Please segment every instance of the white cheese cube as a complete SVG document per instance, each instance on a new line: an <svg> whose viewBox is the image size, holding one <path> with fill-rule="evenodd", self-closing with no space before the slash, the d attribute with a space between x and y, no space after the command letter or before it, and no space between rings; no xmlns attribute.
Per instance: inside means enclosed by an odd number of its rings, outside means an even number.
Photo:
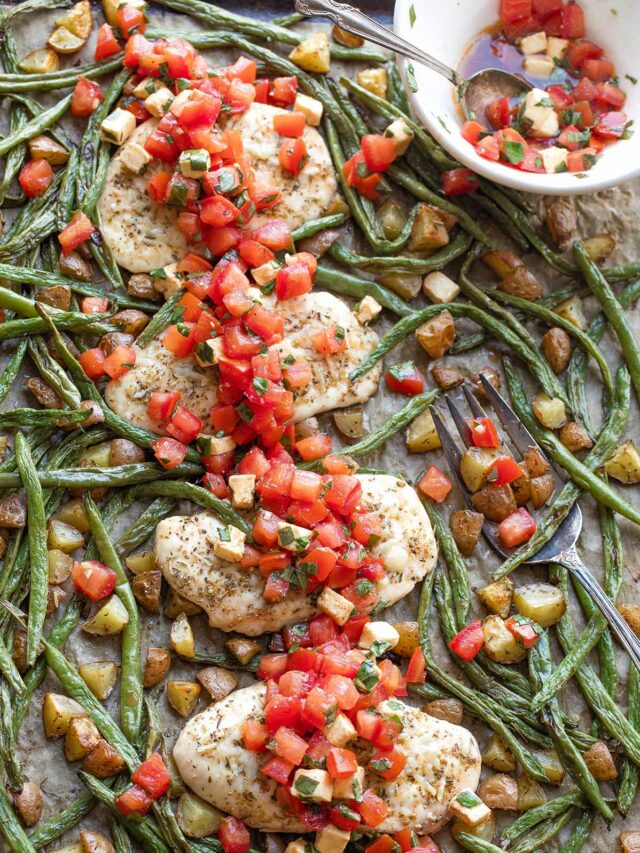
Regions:
<svg viewBox="0 0 640 853"><path fill-rule="evenodd" d="M165 300L170 298L174 293L183 288L184 283L181 277L177 272L177 264L173 263L166 266L153 277L153 286L155 290L159 292L164 296Z"/></svg>
<svg viewBox="0 0 640 853"><path fill-rule="evenodd" d="M379 704L376 709L379 714L386 720L390 720L402 724L404 715L407 707L406 705L398 700L392 699L388 699Z"/></svg>
<svg viewBox="0 0 640 853"><path fill-rule="evenodd" d="M406 152L414 138L414 132L404 118L400 117L387 126L384 132L384 136L389 137L393 139L397 155L401 156Z"/></svg>
<svg viewBox="0 0 640 853"><path fill-rule="evenodd" d="M317 601L317 605L320 610L331 617L338 625L343 626L349 619L353 610L354 605L348 599L329 587L325 587L322 592Z"/></svg>
<svg viewBox="0 0 640 853"><path fill-rule="evenodd" d="M364 790L364 768L359 766L356 772L350 776L343 779L334 780L333 794L335 799L358 799L362 794Z"/></svg>
<svg viewBox="0 0 640 853"><path fill-rule="evenodd" d="M218 363L220 359L224 354L224 343L222 337L215 337L207 340L197 345L193 352L194 357L196 361L201 368L208 368L213 366Z"/></svg>
<svg viewBox="0 0 640 853"><path fill-rule="evenodd" d="M491 811L472 789L464 789L453 798L449 804L449 811L454 815L458 817L465 823L470 826L476 826L490 816Z"/></svg>
<svg viewBox="0 0 640 853"><path fill-rule="evenodd" d="M333 783L330 774L326 771L319 769L300 769L296 771L293 784L290 790L292 795L305 801L318 802L331 802L333 794Z"/></svg>
<svg viewBox="0 0 640 853"><path fill-rule="evenodd" d="M542 55L526 56L523 62L523 67L526 73L534 77L541 78L550 76L553 72L555 68L555 64L552 58L543 53Z"/></svg>
<svg viewBox="0 0 640 853"><path fill-rule="evenodd" d="M346 830L339 829L331 823L315 834L314 846L317 853L343 853L351 837L351 832Z"/></svg>
<svg viewBox="0 0 640 853"><path fill-rule="evenodd" d="M541 31L524 37L520 40L518 47L521 52L526 55L536 54L545 52L547 49L547 37L545 31Z"/></svg>
<svg viewBox="0 0 640 853"><path fill-rule="evenodd" d="M525 98L522 110L522 118L530 127L530 135L540 138L556 136L559 130L558 118L549 95L542 89L535 88L528 92Z"/></svg>
<svg viewBox="0 0 640 853"><path fill-rule="evenodd" d="M264 304L264 298L262 292L256 287L251 286L246 291L247 295L255 302L259 304Z"/></svg>
<svg viewBox="0 0 640 853"><path fill-rule="evenodd" d="M358 643L358 647L364 649L369 649L374 644L383 644L392 649L398 643L400 638L397 630L390 623L379 621L381 622L370 622L365 625Z"/></svg>
<svg viewBox="0 0 640 853"><path fill-rule="evenodd" d="M169 110L174 99L173 93L166 87L162 87L146 98L144 102L145 106L149 113L155 117L160 118L164 116Z"/></svg>
<svg viewBox="0 0 640 853"><path fill-rule="evenodd" d="M545 149L541 149L540 154L542 158L546 173L553 173L566 171L567 167L568 153L567 149L556 146L553 146Z"/></svg>
<svg viewBox="0 0 640 853"><path fill-rule="evenodd" d="M243 555L246 537L244 532L232 526L218 528L216 532L217 535L214 541L214 554L220 559L230 562L239 562Z"/></svg>
<svg viewBox="0 0 640 853"><path fill-rule="evenodd" d="M554 60L560 60L564 58L567 52L569 45L569 40L567 39L550 36L547 40L547 46L546 53Z"/></svg>
<svg viewBox="0 0 640 853"><path fill-rule="evenodd" d="M371 295L366 295L361 301L355 314L356 318L360 324L364 325L375 319L382 312L382 306Z"/></svg>
<svg viewBox="0 0 640 853"><path fill-rule="evenodd" d="M343 747L357 736L357 731L347 716L340 712L336 717L335 721L329 726L325 728L324 735L331 744L339 748Z"/></svg>
<svg viewBox="0 0 640 853"><path fill-rule="evenodd" d="M285 849L284 853L307 853L307 842L303 838L299 838L295 840L290 842Z"/></svg>
<svg viewBox="0 0 640 853"><path fill-rule="evenodd" d="M237 509L249 509L253 507L256 481L256 476L248 474L244 475L236 474L228 477L228 484L231 494L231 498L232 506Z"/></svg>
<svg viewBox="0 0 640 853"><path fill-rule="evenodd" d="M140 174L153 158L142 145L132 141L122 150L120 159L124 166L130 171L135 174Z"/></svg>
<svg viewBox="0 0 640 853"><path fill-rule="evenodd" d="M115 144L120 145L132 134L136 127L136 120L134 116L130 111L119 108L117 108L102 121L100 128L100 136L101 140Z"/></svg>
<svg viewBox="0 0 640 853"><path fill-rule="evenodd" d="M281 547L287 550L298 553L306 550L313 535L311 530L292 524L285 522L281 522L277 528L278 541Z"/></svg>
<svg viewBox="0 0 640 853"><path fill-rule="evenodd" d="M443 273L439 271L434 271L426 276L423 281L423 292L432 303L441 304L454 301L460 292L460 288L456 283Z"/></svg>
<svg viewBox="0 0 640 853"><path fill-rule="evenodd" d="M162 88L166 88L159 78L146 77L137 84L133 91L133 95L137 98L143 100Z"/></svg>
<svg viewBox="0 0 640 853"><path fill-rule="evenodd" d="M320 101L301 92L298 92L295 99L293 110L304 114L307 125L315 127L319 126L323 113L323 105Z"/></svg>
<svg viewBox="0 0 640 853"><path fill-rule="evenodd" d="M549 115L538 129L533 135L539 138L552 138L558 135L560 129L558 116L555 111Z"/></svg>
<svg viewBox="0 0 640 853"><path fill-rule="evenodd" d="M254 280L259 286L263 286L275 280L280 266L276 261L269 261L264 264L251 270L251 273Z"/></svg>
<svg viewBox="0 0 640 853"><path fill-rule="evenodd" d="M182 152L179 158L178 166L183 176L196 179L203 177L210 168L211 161L209 152L206 149L201 148L197 149L190 149Z"/></svg>
<svg viewBox="0 0 640 853"><path fill-rule="evenodd" d="M229 436L225 436L221 437L212 437L209 443L209 451L206 455L219 455L233 451L237 446L235 441Z"/></svg>

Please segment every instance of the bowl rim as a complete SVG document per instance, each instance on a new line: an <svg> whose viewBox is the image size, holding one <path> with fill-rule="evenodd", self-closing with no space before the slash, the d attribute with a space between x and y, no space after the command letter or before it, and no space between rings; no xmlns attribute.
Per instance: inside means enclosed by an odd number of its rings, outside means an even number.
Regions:
<svg viewBox="0 0 640 853"><path fill-rule="evenodd" d="M431 114L419 92L413 92L408 85L407 70L409 60L396 54L396 61L410 104L422 123L442 147L464 166L495 183L534 194L549 195L580 195L614 187L640 176L640 158L618 158L622 166L627 165L614 173L609 172L601 176L592 170L582 173L587 177L577 178L574 173L545 174L524 172L494 163L476 154L474 149L461 136L448 132ZM404 24L407 8L415 0L395 0L393 23L394 33L410 42L410 32ZM618 140L617 146L626 140Z"/></svg>

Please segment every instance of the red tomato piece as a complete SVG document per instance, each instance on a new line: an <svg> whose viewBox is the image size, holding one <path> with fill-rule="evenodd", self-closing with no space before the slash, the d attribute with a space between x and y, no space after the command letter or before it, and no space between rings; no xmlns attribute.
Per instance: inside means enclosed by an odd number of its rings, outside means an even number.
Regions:
<svg viewBox="0 0 640 853"><path fill-rule="evenodd" d="M498 448L502 443L498 432L494 424L490 418L480 418L472 419L469 424L473 446L484 448Z"/></svg>
<svg viewBox="0 0 640 853"><path fill-rule="evenodd" d="M398 849L398 844L389 834L383 834L365 848L365 853L395 853Z"/></svg>
<svg viewBox="0 0 640 853"><path fill-rule="evenodd" d="M482 648L484 641L484 637L481 623L477 621L466 626L460 631L456 635L448 645L449 649L464 661L469 662L475 658Z"/></svg>
<svg viewBox="0 0 640 853"><path fill-rule="evenodd" d="M189 444L196 439L198 435L202 432L204 425L201 419L193 414L188 408L178 405L166 427L167 432L174 438L184 444Z"/></svg>
<svg viewBox="0 0 640 853"><path fill-rule="evenodd" d="M452 487L451 480L436 466L432 465L427 470L418 483L418 490L428 497L438 503L442 503L450 492Z"/></svg>
<svg viewBox="0 0 640 853"><path fill-rule="evenodd" d="M277 755L294 766L298 766L302 763L308 748L307 742L294 731L284 726L276 732L274 740L275 744L274 750Z"/></svg>
<svg viewBox="0 0 640 853"><path fill-rule="evenodd" d="M136 33L143 34L146 27L146 20L144 11L133 6L127 5L123 5L118 8L116 15L119 28L123 39L127 40Z"/></svg>
<svg viewBox="0 0 640 853"><path fill-rule="evenodd" d="M86 350L79 355L78 360L85 373L90 379L95 380L100 378L105 375L104 364L105 356L101 348L98 347Z"/></svg>
<svg viewBox="0 0 640 853"><path fill-rule="evenodd" d="M359 811L363 821L369 828L374 828L380 824L386 817L388 813L388 809L386 803L371 789L366 789L362 798L362 802L357 805L357 810Z"/></svg>
<svg viewBox="0 0 640 853"><path fill-rule="evenodd" d="M159 172L150 179L147 185L147 190L152 200L159 204L165 204L167 188L171 178L170 174L166 172Z"/></svg>
<svg viewBox="0 0 640 853"><path fill-rule="evenodd" d="M105 372L113 379L117 379L126 374L129 370L135 366L136 360L136 351L131 347L121 346L117 346L111 354L106 357L103 366Z"/></svg>
<svg viewBox="0 0 640 853"><path fill-rule="evenodd" d="M74 89L70 109L73 116L78 117L86 117L92 114L102 101L104 96L99 84L80 75Z"/></svg>
<svg viewBox="0 0 640 853"><path fill-rule="evenodd" d="M219 474L207 472L203 478L203 487L219 498L228 498L230 493L224 478ZM250 564L246 563L244 555L240 563L242 568L248 567ZM245 546L245 549L250 549L252 546ZM252 548L250 552L254 552Z"/></svg>
<svg viewBox="0 0 640 853"><path fill-rule="evenodd" d="M141 764L132 775L132 781L136 784L143 788L152 799L157 799L167 792L171 783L171 775L160 753L155 752Z"/></svg>
<svg viewBox="0 0 640 853"><path fill-rule="evenodd" d="M218 838L223 847L224 853L247 853L250 849L250 835L248 830L243 822L230 816L223 819L218 830Z"/></svg>
<svg viewBox="0 0 640 853"><path fill-rule="evenodd" d="M67 254L75 249L89 238L93 234L95 230L89 219L84 212L78 211L72 218L67 226L58 235L58 239L61 245L63 253Z"/></svg>
<svg viewBox="0 0 640 853"><path fill-rule="evenodd" d="M310 292L313 286L312 277L308 265L303 262L299 262L280 268L277 273L275 287L275 293L279 300L289 299Z"/></svg>
<svg viewBox="0 0 640 853"><path fill-rule="evenodd" d="M353 458L346 455L328 455L323 459L322 464L323 470L329 474L344 474L355 473L358 469L358 464Z"/></svg>
<svg viewBox="0 0 640 853"><path fill-rule="evenodd" d="M320 433L297 441L295 447L298 454L302 457L303 461L311 461L322 457L331 452L332 448L332 437Z"/></svg>
<svg viewBox="0 0 640 853"><path fill-rule="evenodd" d="M284 137L296 138L302 136L305 130L306 122L304 114L297 112L289 112L291 113L278 114L274 116L273 123L275 132Z"/></svg>
<svg viewBox="0 0 640 853"><path fill-rule="evenodd" d="M587 59L582 66L582 70L585 76L594 81L605 82L615 76L615 68L613 62L605 58L599 59Z"/></svg>
<svg viewBox="0 0 640 853"><path fill-rule="evenodd" d="M287 784L290 775L296 766L280 756L273 756L261 767L260 772L264 775L283 785ZM306 742L304 742L306 747Z"/></svg>
<svg viewBox="0 0 640 853"><path fill-rule="evenodd" d="M283 143L279 150L278 156L280 164L284 170L295 176L300 172L306 160L307 152L306 144L301 136L295 138L287 139Z"/></svg>
<svg viewBox="0 0 640 853"><path fill-rule="evenodd" d="M573 172L581 172L590 169L596 161L597 155L596 149L592 147L588 147L574 152L569 152L567 164L568 171Z"/></svg>
<svg viewBox="0 0 640 853"><path fill-rule="evenodd" d="M498 141L494 136L487 136L480 140L476 147L476 152L482 157L491 161L499 161L500 151Z"/></svg>
<svg viewBox="0 0 640 853"><path fill-rule="evenodd" d="M523 475L522 469L513 457L504 455L495 460L490 467L487 473L487 482L497 485L505 485L520 479Z"/></svg>
<svg viewBox="0 0 640 853"><path fill-rule="evenodd" d="M250 236L257 241L275 252L279 251L288 250L292 247L291 231L286 221L281 219L273 219L251 232Z"/></svg>
<svg viewBox="0 0 640 853"><path fill-rule="evenodd" d="M525 649L530 649L536 644L543 632L541 626L529 619L517 613L516 615L508 618L505 622L506 627L519 642L523 645Z"/></svg>
<svg viewBox="0 0 640 853"><path fill-rule="evenodd" d="M608 139L614 139L619 138L624 134L628 121L627 116L624 112L618 111L612 111L600 117L594 131L594 133L603 138Z"/></svg>
<svg viewBox="0 0 640 853"><path fill-rule="evenodd" d="M558 110L563 110L569 108L574 101L574 93L569 91L562 85L553 84L555 85L548 86L546 90L552 101L554 106Z"/></svg>
<svg viewBox="0 0 640 853"><path fill-rule="evenodd" d="M141 65L142 61L150 58L154 58L154 63L149 65L145 70L139 69L141 73L156 77L160 77L160 66L162 63L162 58L160 54L153 53L153 44L141 34L134 34L127 42L125 46L125 54L123 60L123 66L128 67L135 68Z"/></svg>
<svg viewBox="0 0 640 853"><path fill-rule="evenodd" d="M50 164L46 159L29 160L23 167L20 172L18 178L21 187L25 195L29 198L37 197L42 195L50 185L53 180L54 173Z"/></svg>
<svg viewBox="0 0 640 853"><path fill-rule="evenodd" d="M568 47L566 55L566 59L571 67L577 69L581 68L587 59L598 59L603 55L604 51L599 45L588 39L581 39L571 43Z"/></svg>
<svg viewBox="0 0 640 853"><path fill-rule="evenodd" d="M405 677L407 683L424 683L426 680L426 664L423 651L420 647L417 647L412 654L407 669Z"/></svg>
<svg viewBox="0 0 640 853"><path fill-rule="evenodd" d="M150 445L159 464L164 468L168 470L173 468L181 464L186 456L188 451L188 447L173 438L163 437L153 441Z"/></svg>
<svg viewBox="0 0 640 853"><path fill-rule="evenodd" d="M385 172L397 157L396 145L393 138L378 134L370 134L362 137L361 141L362 153L368 169L373 172Z"/></svg>
<svg viewBox="0 0 640 853"><path fill-rule="evenodd" d="M161 421L166 421L170 419L180 398L180 394L176 392L153 392L147 404L147 411L150 418Z"/></svg>
<svg viewBox="0 0 640 853"><path fill-rule="evenodd" d="M162 339L163 346L179 358L185 357L192 352L195 346L195 340L194 336L195 324L184 322L169 326Z"/></svg>
<svg viewBox="0 0 640 853"><path fill-rule="evenodd" d="M574 39L583 38L585 34L585 18L583 9L577 2L570 2L562 8L562 38Z"/></svg>
<svg viewBox="0 0 640 853"><path fill-rule="evenodd" d="M293 104L296 97L298 85L297 77L293 76L287 77L278 77L271 80L269 88L269 101L279 106L288 106Z"/></svg>
<svg viewBox="0 0 640 853"><path fill-rule="evenodd" d="M149 811L152 801L144 789L136 785L134 785L115 798L118 809L127 817L131 815L143 816Z"/></svg>
<svg viewBox="0 0 640 853"><path fill-rule="evenodd" d="M98 29L96 47L94 57L97 62L106 59L121 52L121 47L114 34L112 27L107 22Z"/></svg>
<svg viewBox="0 0 640 853"><path fill-rule="evenodd" d="M350 750L333 747L329 751L327 757L327 770L333 779L345 779L357 772L358 765L356 755Z"/></svg>
<svg viewBox="0 0 640 853"><path fill-rule="evenodd" d="M282 726L293 728L296 726L300 718L302 708L300 700L294 697L276 696L266 704L264 713L265 723L270 733L274 734Z"/></svg>
<svg viewBox="0 0 640 853"><path fill-rule="evenodd" d="M329 815L331 823L338 828L348 832L355 830L360 823L361 819L359 813L348 806L347 803L341 802L332 807Z"/></svg>
<svg viewBox="0 0 640 853"><path fill-rule="evenodd" d="M274 260L275 256L273 252L265 246L255 240L242 238L238 246L238 251L241 258L251 267L257 267Z"/></svg>
<svg viewBox="0 0 640 853"><path fill-rule="evenodd" d="M221 195L204 198L200 205L200 217L203 222L216 228L222 228L232 225L238 218L239 212L233 202Z"/></svg>
<svg viewBox="0 0 640 853"><path fill-rule="evenodd" d="M531 16L532 12L532 0L500 0L499 14L503 24L507 24L512 23L524 18Z"/></svg>
<svg viewBox="0 0 640 853"><path fill-rule="evenodd" d="M533 0L533 13L543 21L551 15L558 12L562 9L562 0Z"/></svg>
<svg viewBox="0 0 640 853"><path fill-rule="evenodd" d="M312 340L314 347L319 354L328 357L334 355L347 349L347 344L344 327L339 326L331 326L327 329L312 335Z"/></svg>
<svg viewBox="0 0 640 853"><path fill-rule="evenodd" d="M510 515L499 524L497 529L501 540L505 547L510 548L516 547L528 541L533 535L537 527L535 520L525 508L521 507L515 512Z"/></svg>
<svg viewBox="0 0 640 853"><path fill-rule="evenodd" d="M422 392L424 388L424 380L415 365L413 361L407 361L393 366L388 369L385 375L385 381L387 386L391 391L408 396L414 396Z"/></svg>
<svg viewBox="0 0 640 853"><path fill-rule="evenodd" d="M117 580L117 573L103 563L93 560L74 562L71 577L76 590L81 594L92 601L96 602L110 595L114 590Z"/></svg>
<svg viewBox="0 0 640 853"><path fill-rule="evenodd" d="M107 312L109 303L107 297L84 297L81 302L81 311L85 314L97 314Z"/></svg>
<svg viewBox="0 0 640 853"><path fill-rule="evenodd" d="M344 515L349 515L353 511L360 500L362 493L362 487L360 482L355 476L349 475L331 475L327 480L327 488L324 495L325 502L330 509Z"/></svg>
<svg viewBox="0 0 640 853"><path fill-rule="evenodd" d="M303 720L318 729L323 729L329 724L337 709L337 703L335 697L318 687L314 687L307 696L304 702L302 713Z"/></svg>
<svg viewBox="0 0 640 853"><path fill-rule="evenodd" d="M268 737L268 731L266 726L258 721L250 719L243 722L241 726L241 731L244 748L252 752L264 752L266 749L266 745Z"/></svg>
<svg viewBox="0 0 640 853"><path fill-rule="evenodd" d="M274 679L278 678L286 672L288 659L287 654L266 654L261 657L257 671L258 677L264 680Z"/></svg>
<svg viewBox="0 0 640 853"><path fill-rule="evenodd" d="M476 145L480 140L480 134L485 133L486 129L478 122L474 120L466 120L461 127L461 134L465 140L469 142L473 145Z"/></svg>
<svg viewBox="0 0 640 853"><path fill-rule="evenodd" d="M489 103L486 109L487 117L492 127L496 130L509 127L511 119L511 110L508 97L503 97Z"/></svg>

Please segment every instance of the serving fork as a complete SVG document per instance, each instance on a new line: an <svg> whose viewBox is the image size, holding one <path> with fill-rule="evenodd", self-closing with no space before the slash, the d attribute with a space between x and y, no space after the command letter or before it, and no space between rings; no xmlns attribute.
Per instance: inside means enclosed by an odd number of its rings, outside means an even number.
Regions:
<svg viewBox="0 0 640 853"><path fill-rule="evenodd" d="M588 593L607 621L611 629L630 656L636 667L640 670L640 642L592 574L579 557L576 545L582 529L582 514L579 505L576 502L555 533L535 554L530 555L523 563L533 565L552 562L562 565L571 573ZM483 374L480 374L480 381L489 401L513 447L522 458L530 448L534 448L546 461L557 485L563 483L538 444L508 404ZM430 409L449 469L468 505L472 508L471 495L460 473L462 454L439 411L433 405ZM471 447L471 431L465 416L449 395L445 395L445 400L454 423L465 447ZM496 525L485 520L482 529L483 535L491 547L503 557L508 557L516 549L507 549L500 539ZM466 383L462 389L473 418L484 418L488 417Z"/></svg>

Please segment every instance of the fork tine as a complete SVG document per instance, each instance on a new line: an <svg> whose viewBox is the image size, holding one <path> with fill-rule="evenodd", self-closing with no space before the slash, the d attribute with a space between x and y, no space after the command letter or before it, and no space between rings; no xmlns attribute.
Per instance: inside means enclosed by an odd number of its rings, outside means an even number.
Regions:
<svg viewBox="0 0 640 853"><path fill-rule="evenodd" d="M518 451L523 456L530 447L537 447L546 459L546 455L511 408L484 375L480 373L480 380L501 423L505 431Z"/></svg>
<svg viewBox="0 0 640 853"><path fill-rule="evenodd" d="M449 395L445 395L445 400L458 432L466 448L467 447L471 446L471 431L462 413Z"/></svg>
<svg viewBox="0 0 640 853"><path fill-rule="evenodd" d="M486 418L487 415L466 382L462 386L462 390L465 396L467 402L472 413L475 418Z"/></svg>

